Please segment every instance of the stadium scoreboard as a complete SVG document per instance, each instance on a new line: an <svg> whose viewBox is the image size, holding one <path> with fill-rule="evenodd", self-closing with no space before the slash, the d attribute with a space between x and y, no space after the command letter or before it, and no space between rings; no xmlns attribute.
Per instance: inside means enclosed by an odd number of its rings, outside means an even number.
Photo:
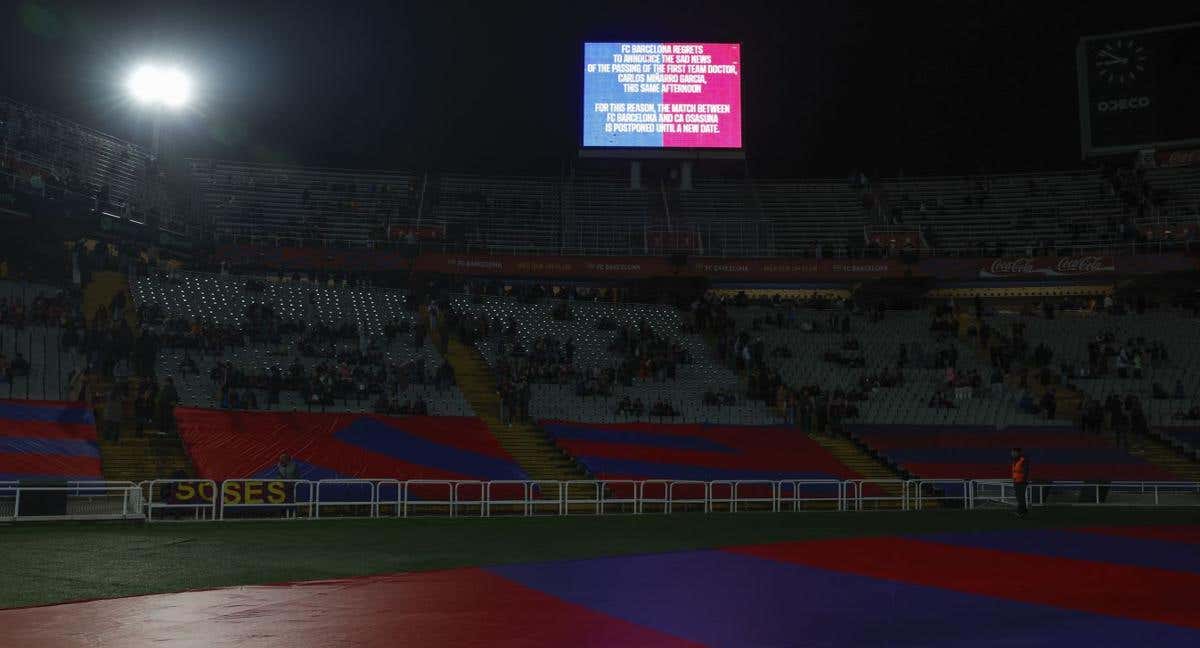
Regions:
<svg viewBox="0 0 1200 648"><path fill-rule="evenodd" d="M1081 145L1083 157L1090 157L1134 152L1146 149L1194 145L1200 144L1200 120L1195 118L1200 111L1200 23L1081 38L1076 53L1080 105Z"/></svg>
<svg viewBox="0 0 1200 648"><path fill-rule="evenodd" d="M687 150L736 150L742 148L740 45L727 43L610 43L584 43L583 77L582 143L584 148L649 150L660 149Z"/></svg>

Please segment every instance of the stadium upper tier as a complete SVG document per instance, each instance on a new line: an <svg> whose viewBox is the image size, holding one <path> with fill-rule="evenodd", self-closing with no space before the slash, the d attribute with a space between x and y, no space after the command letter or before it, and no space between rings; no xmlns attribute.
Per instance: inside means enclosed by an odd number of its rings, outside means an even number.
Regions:
<svg viewBox="0 0 1200 648"><path fill-rule="evenodd" d="M0 97L0 165L4 169L4 184L22 184L24 189L39 192L67 192L97 203L97 207L119 213L128 208L135 211L154 209L159 213L161 225L179 232L188 231L188 220L176 206L165 183L161 182L153 154L142 146L108 135L55 115Z"/></svg>
<svg viewBox="0 0 1200 648"><path fill-rule="evenodd" d="M1154 170L1117 186L1098 171L886 179L870 187L854 187L842 180L747 180L697 179L691 190L659 186L634 189L620 179L485 176L341 171L193 159L191 166L200 206L222 240L268 244L358 246L408 237L497 253L635 255L682 251L718 256L856 256L861 254L869 226L923 231L926 247L946 252L987 250L1016 255L1047 247L1083 249L1124 244L1153 231L1152 239L1173 228L1179 241L1179 228L1195 224L1200 196L1200 169Z"/></svg>
<svg viewBox="0 0 1200 648"><path fill-rule="evenodd" d="M869 228L901 228L928 253L986 252L1000 257L1054 247L1081 251L1127 245L1140 237L1156 241L1194 237L1200 223L1200 167L1105 173L1098 170L854 180L727 179L698 175L686 191L677 181L649 179L637 190L624 178L581 175L544 177L490 176L435 172L344 170L197 159L188 160L182 177L176 177L145 148L0 97L0 163L3 183L35 192L67 191L114 210L157 211L162 225L177 232L211 231L221 240L261 244L354 247L407 239L495 253L635 255L687 252L700 255L749 257L862 256Z"/></svg>

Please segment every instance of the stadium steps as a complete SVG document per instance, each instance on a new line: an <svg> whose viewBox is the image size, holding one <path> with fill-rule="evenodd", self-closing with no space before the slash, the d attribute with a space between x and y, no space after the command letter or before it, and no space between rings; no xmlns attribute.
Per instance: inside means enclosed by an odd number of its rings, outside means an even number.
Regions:
<svg viewBox="0 0 1200 648"><path fill-rule="evenodd" d="M808 433L809 438L820 445L841 463L865 480L902 480L906 477L885 464L848 438L840 436L831 436L819 433ZM883 484L877 486L885 497L900 497L902 489L899 485ZM874 502L881 508L899 508L898 502ZM925 502L925 508L932 508L937 502Z"/></svg>
<svg viewBox="0 0 1200 648"><path fill-rule="evenodd" d="M1183 481L1200 481L1200 463L1185 456L1167 443L1157 438L1147 435L1128 433L1126 437L1131 454L1168 471ZM1115 435L1110 434L1113 438L1115 444Z"/></svg>
<svg viewBox="0 0 1200 648"><path fill-rule="evenodd" d="M195 477L195 471L179 436L148 430L143 437L135 437L133 425L125 425L122 430L121 440L115 443L103 439L99 441L104 477L109 480L137 482L154 479L172 479L182 473L182 477Z"/></svg>
<svg viewBox="0 0 1200 648"><path fill-rule="evenodd" d="M499 419L500 399L495 387L495 377L476 350L452 338L449 342L446 357L454 370L459 388L477 416L487 424L489 429L502 446L518 463L531 479L560 481L586 479L586 474L576 463L549 440L538 426L526 423L503 424Z"/></svg>
<svg viewBox="0 0 1200 648"><path fill-rule="evenodd" d="M95 315L97 310L102 307L106 309L110 306L112 299L118 292L125 291L127 296L130 296L128 283L124 274L112 271L98 271L92 274L92 279L84 289L83 294L83 313L90 321ZM136 329L137 324L136 309L133 305L131 299L127 299L127 305L125 309L125 317L130 326Z"/></svg>
<svg viewBox="0 0 1200 648"><path fill-rule="evenodd" d="M140 438L124 436L119 443L100 441L103 471L106 478L112 480L140 481L154 479L166 479L175 478L180 472L185 477L193 477L194 473L191 463L178 440L164 437L157 437L152 435Z"/></svg>

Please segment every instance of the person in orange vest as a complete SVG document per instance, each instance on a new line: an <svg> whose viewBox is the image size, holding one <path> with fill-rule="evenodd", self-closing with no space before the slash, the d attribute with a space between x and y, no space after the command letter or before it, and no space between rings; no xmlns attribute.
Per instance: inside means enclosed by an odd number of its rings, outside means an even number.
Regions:
<svg viewBox="0 0 1200 648"><path fill-rule="evenodd" d="M1014 487L1016 500L1017 512L1018 517L1024 517L1028 514L1026 496L1029 474L1029 463L1027 458L1023 454L1021 448L1013 448L1011 452L1012 461L1011 468L1012 479Z"/></svg>

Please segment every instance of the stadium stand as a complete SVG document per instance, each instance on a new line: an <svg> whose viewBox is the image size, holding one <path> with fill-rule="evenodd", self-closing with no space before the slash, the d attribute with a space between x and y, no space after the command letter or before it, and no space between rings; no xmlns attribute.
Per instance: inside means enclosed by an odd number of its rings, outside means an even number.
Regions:
<svg viewBox="0 0 1200 648"><path fill-rule="evenodd" d="M264 267L288 256L293 265L316 271L341 247L352 275L234 275L173 270L120 241L81 241L70 249L82 295L45 285L0 280L0 396L79 400L104 410L120 406L120 428L169 427L170 404L153 400L170 376L180 405L230 410L421 413L479 418L531 475L565 480L589 468L560 455L531 422L549 420L608 426L627 424L791 425L846 464L857 450L840 445L846 426L918 425L932 434L945 426L1034 431L1078 460L1089 455L1122 474L1139 474L1139 461L1190 479L1192 469L1167 455L1195 452L1194 421L1200 418L1194 309L1143 304L1119 293L1117 273L1090 278L932 282L897 300L893 285L823 284L781 286L808 294L796 301L738 297L731 285L719 285L691 312L664 304L623 303L590 295L567 300L443 293L432 298L369 286L366 256L391 256L379 266L409 274L408 255L433 251L654 256L677 253L722 257L862 257L893 253L871 241L918 239L921 263L956 265L955 256L1027 256L1090 252L1137 260L1139 252L1190 249L1196 239L1200 168L1124 169L880 179L808 180L697 177L687 189L665 178L633 188L626 178L576 172L566 177L485 176L457 173L346 170L189 159L193 217L185 224L154 157L144 149L8 100L0 100L4 178L12 188L84 199L99 211L159 210L166 229L211 228L214 243L243 242ZM137 461L152 444L127 439L100 442L106 462L120 477L179 469L180 458ZM894 460L899 467L969 466L952 452L955 462ZM1076 446L1065 441L1077 428L1100 436ZM978 266L968 260L953 276L974 278ZM126 291L133 305L117 307ZM982 293L987 303L965 304Z"/></svg>
<svg viewBox="0 0 1200 648"><path fill-rule="evenodd" d="M51 194L61 198L73 196L82 198L100 210L118 214L155 212L161 226L176 232L191 232L195 229L160 177L155 157L145 148L94 130L44 111L0 97L0 161L7 178L43 195Z"/></svg>
<svg viewBox="0 0 1200 648"><path fill-rule="evenodd" d="M278 281L274 279L180 272L137 278L131 292L142 310L153 309L164 345L156 363L159 376L176 376L182 404L228 408L232 390L246 407L249 402L276 409L318 409L359 412L417 407L426 414L459 416L472 414L457 387L433 379L443 362L417 318L406 309L404 293L360 286L329 286L306 281Z"/></svg>
<svg viewBox="0 0 1200 648"><path fill-rule="evenodd" d="M49 285L19 281L0 281L0 396L52 401L66 399L73 376L81 371L83 360L77 345L78 337L73 335L64 337L63 332L78 328L78 310L68 293Z"/></svg>
<svg viewBox="0 0 1200 648"><path fill-rule="evenodd" d="M966 339L961 341L957 335L930 333L931 315L926 310L888 311L882 320L873 320L871 314L851 311L832 301L825 308L804 308L793 305L733 307L727 312L744 338L730 335L725 343L729 357L741 355L747 346L761 355L763 364L772 377L762 379L798 392L801 408L809 403L804 393L820 386L827 400L845 401L845 419L860 422L894 422L939 424L997 420L1026 424L1038 422L1038 416L1020 411L1006 388L996 391L974 388L968 390L946 389L946 368L951 357L957 373L966 377L978 375L983 382L991 372ZM949 406L931 407L929 402L939 393L946 393ZM761 395L783 410L774 389L768 389ZM897 367L903 345L905 361Z"/></svg>
<svg viewBox="0 0 1200 648"><path fill-rule="evenodd" d="M549 300L527 303L515 298L457 297L451 303L451 309L489 323L490 336L473 337L481 354L502 380L507 373L528 387L528 413L531 418L600 422L644 419L661 421L757 424L777 422L779 418L760 404L733 395L733 402L715 406L704 403L704 391L722 390L732 395L739 393L737 375L717 363L704 339L694 330L684 328L685 318L676 307L661 305ZM656 403L670 408L655 411Z"/></svg>
<svg viewBox="0 0 1200 648"><path fill-rule="evenodd" d="M1135 304L1128 308L1066 313L1052 319L1044 317L1022 317L1031 338L1041 340L1054 351L1053 362L1061 371L1065 368L1076 386L1096 401L1103 401L1113 394L1123 399L1134 395L1143 410L1149 425L1170 425L1180 411L1189 409L1193 404L1187 397L1200 393L1200 375L1191 370L1200 362L1200 344L1195 336L1196 323L1190 312L1164 307L1138 310Z"/></svg>
<svg viewBox="0 0 1200 648"><path fill-rule="evenodd" d="M444 480L525 480L525 474L489 433L487 427L477 419L465 417L390 417L371 415L220 411L179 407L176 414L181 435L201 477L214 480L275 477L274 466L281 453L291 454L298 466L300 479L350 478L380 478Z"/></svg>
<svg viewBox="0 0 1200 648"><path fill-rule="evenodd" d="M893 425L849 425L846 432L887 461L914 476L932 479L951 478L1007 479L1007 455L1012 447L1024 447L1040 481L1073 481L1144 480L1177 481L1178 476L1114 445L1109 439L1069 428L1040 426L1014 426L1006 427L978 425L941 426Z"/></svg>
<svg viewBox="0 0 1200 648"><path fill-rule="evenodd" d="M419 174L263 166L210 160L190 160L200 204L222 239L281 245L369 246L411 235L425 243L498 253L638 255L662 252L651 244L648 233L659 229L698 237L685 251L713 256L772 257L858 257L881 252L866 245L870 227L903 227L920 234L923 253L947 255L1031 255L1036 251L1088 251L1173 246L1196 240L1196 197L1200 192L1200 172L1195 169L1158 169L1141 175L1107 170L884 179L864 185L840 180L749 180L697 179L690 190L664 184L631 189L627 180L581 175L564 178Z"/></svg>
<svg viewBox="0 0 1200 648"><path fill-rule="evenodd" d="M1180 168L991 174L960 176L837 180L697 179L689 190L666 182L632 189L627 182L582 173L568 177L505 177L389 171L346 170L193 159L186 163L197 215L173 197L155 157L143 148L7 99L0 99L0 144L6 181L38 192L63 191L116 213L154 211L163 227L181 233L197 231L200 223L210 224L218 240L251 242L263 245L373 246L404 239L497 252L621 255L656 253L648 243L648 231L660 229L697 236L698 243L687 250L715 256L838 257L867 255L866 229L901 225L921 232L926 252L947 255L994 253L1025 254L1041 249L1097 250L1141 246L1177 246L1196 239L1200 168Z"/></svg>
<svg viewBox="0 0 1200 648"><path fill-rule="evenodd" d="M0 404L0 481L13 481L37 479L48 479L69 481L102 480L96 423L91 409L84 404L55 401L23 400L2 400Z"/></svg>
<svg viewBox="0 0 1200 648"><path fill-rule="evenodd" d="M864 229L871 221L869 213L863 211L861 198L841 180L814 181L765 180L756 182L753 186L755 198L770 226L771 238L762 249L779 256L830 257L847 252L847 242L861 240Z"/></svg>
<svg viewBox="0 0 1200 648"><path fill-rule="evenodd" d="M499 253L528 252L545 252L560 249L563 236L561 200L561 183L543 178L498 178L448 174L439 177L435 189L437 198L430 223L444 231L463 231L463 241L468 248L484 249Z"/></svg>
<svg viewBox="0 0 1200 648"><path fill-rule="evenodd" d="M200 207L208 216L219 235L228 240L256 243L261 245L300 244L306 241L320 241L326 244L359 246L389 237L389 226L412 222L418 180L409 173L390 171L354 171L284 166L274 166L212 160L192 160L189 165L193 184L199 197Z"/></svg>
<svg viewBox="0 0 1200 648"><path fill-rule="evenodd" d="M670 479L675 480L786 480L854 479L860 477L803 434L785 426L734 426L691 424L616 423L612 424L586 424L545 420L542 425L552 439L581 462L597 479L624 480Z"/></svg>

